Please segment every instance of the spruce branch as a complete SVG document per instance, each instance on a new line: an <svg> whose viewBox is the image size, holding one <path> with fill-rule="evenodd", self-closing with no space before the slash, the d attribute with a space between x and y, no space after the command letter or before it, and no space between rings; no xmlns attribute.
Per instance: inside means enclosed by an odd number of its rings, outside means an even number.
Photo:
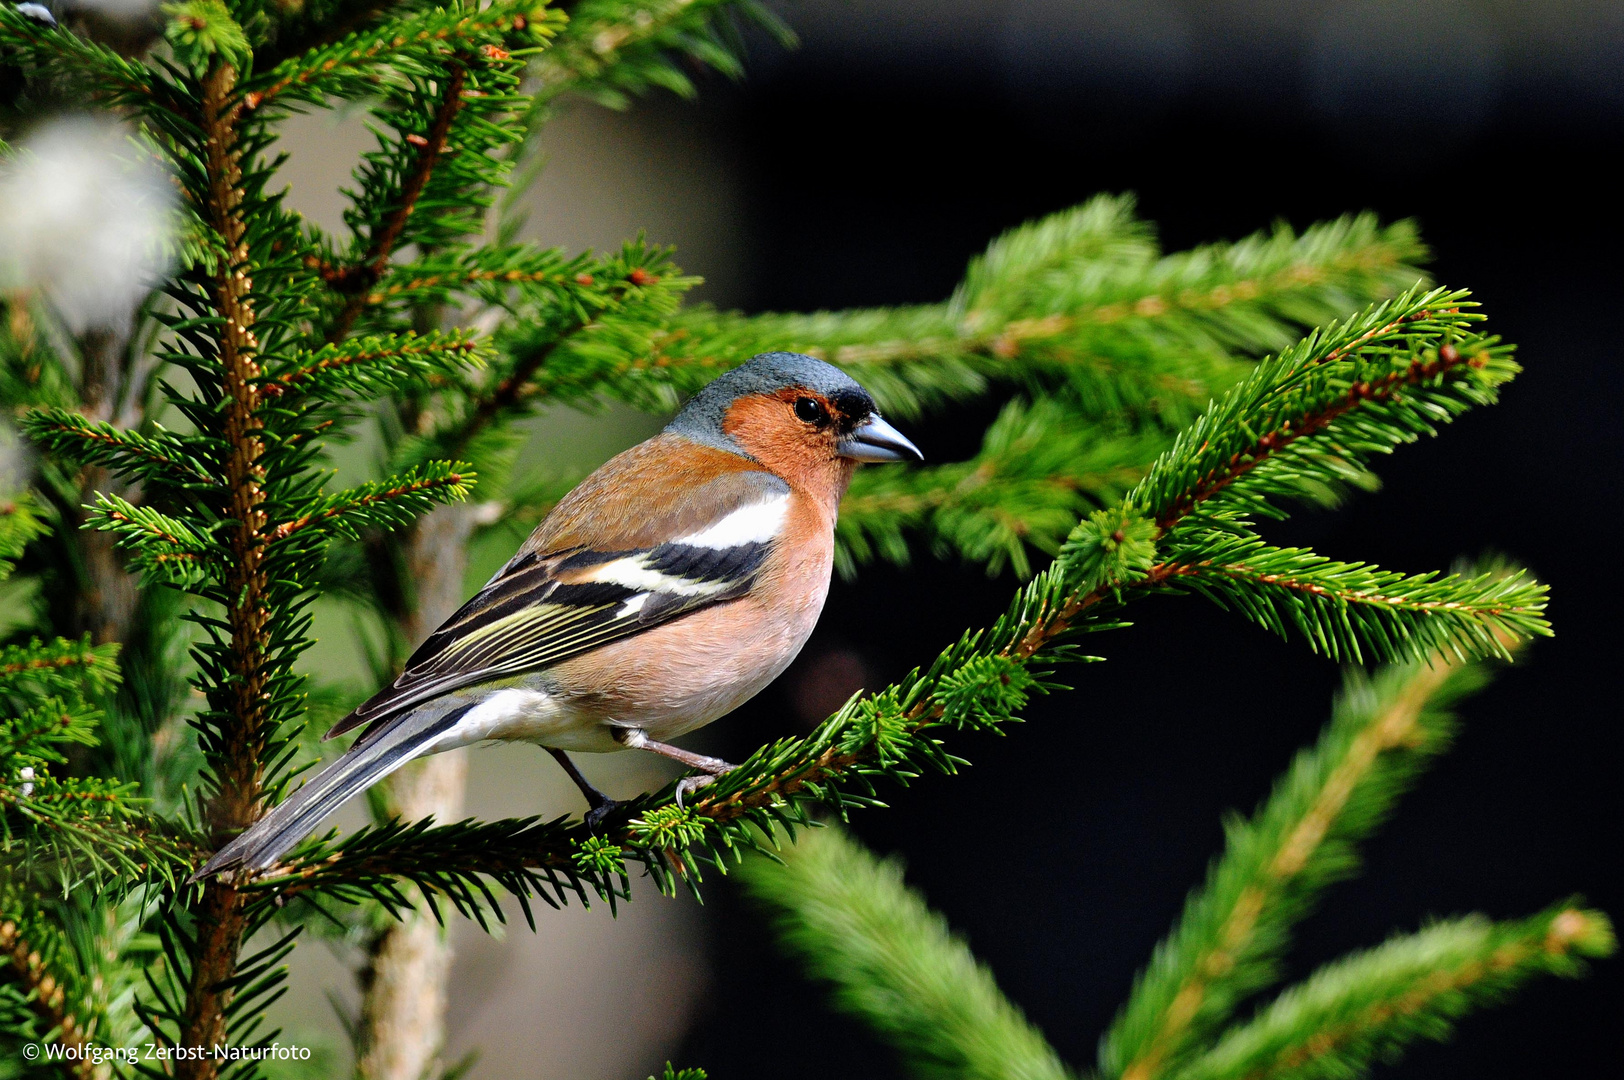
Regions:
<svg viewBox="0 0 1624 1080"><path fill-rule="evenodd" d="M642 359L653 350L653 341L678 310L683 295L700 280L683 274L671 261L671 250L636 238L612 254L578 261L576 273L539 296L523 296L515 321L498 335L498 344L509 363L490 392L479 391L472 411L483 416L476 428L497 417L529 409L542 402L586 404L603 394L651 411L663 411L675 403L663 378L643 379L636 374Z"/></svg>
<svg viewBox="0 0 1624 1080"><path fill-rule="evenodd" d="M1323 492L1358 480L1368 459L1429 434L1461 412L1496 401L1498 388L1519 373L1505 346L1471 331L1481 317L1469 311L1465 291L1414 290L1312 334L1276 358L1259 363L1249 376L1180 434L1133 495L1134 504L1152 516L1165 534L1200 510L1238 516L1284 517L1278 499L1318 501Z"/></svg>
<svg viewBox="0 0 1624 1080"><path fill-rule="evenodd" d="M12 50L47 74L88 91L94 99L113 107L139 107L175 103L165 83L143 64L126 58L106 46L89 41L58 25L47 26L21 13L11 4L0 6L0 46Z"/></svg>
<svg viewBox="0 0 1624 1080"><path fill-rule="evenodd" d="M534 895L553 908L566 904L571 895L588 905L588 886L611 904L628 890L619 850L586 839L583 849L597 852L598 859L582 863L575 858L562 819L550 822L527 818L484 822L466 821L434 828L431 818L412 823L394 822L362 830L338 844L309 847L299 859L249 884L260 904L280 907L299 897L316 904L323 896L344 903L375 902L396 916L413 908L413 896L398 883L404 881L416 886L438 919L442 897L460 914L488 928L487 913L505 923L505 917L484 877L516 898L530 928L536 926L528 899ZM550 846L571 852L567 857L549 866L535 858L537 850Z"/></svg>
<svg viewBox="0 0 1624 1080"><path fill-rule="evenodd" d="M326 332L328 341L341 340L367 309L376 285L391 271L390 258L408 243L425 252L457 254L469 246L468 238L479 233L494 190L504 185L510 171L509 148L521 138L518 116L525 100L516 93L521 59L492 41L479 46L427 58L400 87L386 87L372 114L378 121L379 146L364 156L345 221L354 238L354 253L330 267L321 267L322 277L344 301ZM399 326L379 322L379 312L370 312L367 320L390 332Z"/></svg>
<svg viewBox="0 0 1624 1080"><path fill-rule="evenodd" d="M314 53L357 33L404 6L400 0L307 0L296 8L283 5L273 5L265 11L266 21L255 26L255 67L263 73L280 69L290 57Z"/></svg>
<svg viewBox="0 0 1624 1080"><path fill-rule="evenodd" d="M803 824L814 802L845 811L877 803L874 783L881 778L904 782L926 767L952 772L957 762L943 746L944 728L998 727L1015 718L1030 693L1046 692L1054 663L1081 659L1070 640L1080 632L1112 628L1124 603L1151 593L1185 588L1180 564L1160 559L1161 531L1144 507L1157 505L1146 491L1180 506L1200 503L1168 488L1167 476L1178 476L1196 490L1206 472L1169 467L1168 460L1193 451L1181 442L1166 452L1145 480L1117 506L1095 512L1076 526L1051 566L1019 591L1005 616L986 630L967 634L928 667L879 692L855 699L806 738L781 740L757 751L736 769L705 788L687 808L674 805L675 785L610 815L597 839L643 865L663 890L699 880L701 860L722 868L779 828ZM593 835L580 825L526 833L520 822L502 825L525 843L499 857L456 846L455 827L400 836L382 844L367 840L367 881L375 883L392 875L393 859L411 866L443 855L437 871L471 881L487 871L510 874L529 867L568 875L579 872L577 856ZM297 852L287 865L269 870L258 881L271 895L326 891L340 886L339 875L323 877L311 871L345 857L350 840ZM1491 625L1512 633L1542 627L1539 593L1511 594ZM1495 654L1504 646L1458 628L1446 637L1465 654ZM1210 412L1236 412L1235 399L1256 400L1257 387L1247 382L1213 405ZM1417 355L1429 353L1443 329L1414 332L1408 343ZM1444 578L1451 601L1465 603L1476 584ZM1346 343L1334 334L1310 338L1333 353ZM1380 309L1349 322L1356 327L1383 316ZM1283 409L1272 414L1276 422L1289 423L1297 414ZM1293 398L1304 410L1315 408L1318 398ZM1355 618L1355 631L1377 633ZM1428 610L1413 613L1424 620L1441 614Z"/></svg>
<svg viewBox="0 0 1624 1080"><path fill-rule="evenodd" d="M813 354L851 372L876 393L885 408L907 415L939 402L980 394L991 380L1066 385L1091 415L1140 412L1176 425L1246 372L1235 360L1285 347L1295 333L1412 286L1421 276L1414 264L1426 255L1409 222L1382 227L1369 215L1344 218L1295 234L1287 230L1157 258L1144 227L1132 221L1130 201L1102 196L1083 206L1022 227L1000 238L972 265L954 298L945 304L862 311L748 317L693 307L674 320L645 368L663 372L684 391L768 347ZM1018 256L1035 255L1039 264L1030 273Z"/></svg>
<svg viewBox="0 0 1624 1080"><path fill-rule="evenodd" d="M162 484L177 488L194 489L215 483L207 464L198 457L194 447L156 424L145 433L119 428L105 421L94 421L77 412L63 408L43 407L29 410L21 418L21 427L46 451L86 465L98 465L142 482Z"/></svg>
<svg viewBox="0 0 1624 1080"><path fill-rule="evenodd" d="M1544 587L1515 575L1476 578L1399 575L1362 564L1335 562L1305 550L1272 548L1250 533L1249 516L1283 517L1287 501L1320 501L1343 486L1365 482L1367 460L1426 434L1467 409L1496 401L1498 388L1519 371L1496 341L1470 331L1478 316L1462 311L1463 293L1413 291L1313 334L1278 358L1266 360L1179 436L1125 501L1156 524L1159 561L1149 576L1159 586L1183 584L1281 634L1293 626L1318 650L1332 657L1360 657L1366 647L1385 660L1421 657L1443 648L1461 658L1502 652L1501 638L1546 634Z"/></svg>
<svg viewBox="0 0 1624 1080"><path fill-rule="evenodd" d="M1095 276L1139 269L1152 263L1160 254L1152 225L1136 217L1133 197L1099 195L1079 205L1013 228L993 240L982 254L971 260L962 282L950 300L950 307L961 315L972 314L975 322L992 323L999 313L1016 314L1043 304L1043 292L1077 276Z"/></svg>
<svg viewBox="0 0 1624 1080"><path fill-rule="evenodd" d="M665 1065L660 1077L649 1076L646 1080L708 1080L707 1074L703 1069L695 1068L676 1068L669 1060Z"/></svg>
<svg viewBox="0 0 1624 1080"><path fill-rule="evenodd" d="M480 272L493 271L475 282L479 301L504 310L509 316L492 343L493 360L470 378L432 377L424 381L436 395L433 408L416 412L415 433L404 433L388 462L393 471L410 470L435 459L466 458L499 477L513 445L508 426L546 401L576 401L585 384L582 371L599 371L645 345L648 338L696 279L684 277L671 266L669 250L635 240L611 255L566 257L556 249L500 248L475 255ZM409 285L421 285L420 303L428 292L442 290L446 276L454 277L462 259L433 258L401 272Z"/></svg>
<svg viewBox="0 0 1624 1080"><path fill-rule="evenodd" d="M1205 885L1191 895L1175 930L1159 947L1101 1046L1100 1069L1105 1076L1144 1080L1169 1074L1231 1017L1236 1005L1277 978L1277 962L1296 923L1308 914L1325 888L1357 871L1357 843L1379 827L1398 798L1430 760L1447 747L1454 728L1452 706L1486 680L1476 666L1447 664L1441 660L1385 668L1372 678L1350 671L1330 723L1314 748L1299 753L1266 802L1247 820L1226 822L1226 851L1209 871Z"/></svg>
<svg viewBox="0 0 1624 1080"><path fill-rule="evenodd" d="M737 871L748 893L773 913L780 942L813 976L832 984L836 1006L866 1023L898 1050L910 1072L940 1080L1067 1080L1071 1075L1042 1035L1000 991L992 975L917 893L905 886L900 862L876 858L837 828L807 830L775 860L749 859Z"/></svg>
<svg viewBox="0 0 1624 1080"><path fill-rule="evenodd" d="M1477 575L1401 574L1364 564L1334 561L1302 548L1273 548L1255 537L1217 531L1187 537L1188 548L1172 544L1158 569L1163 581L1181 584L1285 638L1295 629L1316 652L1336 660L1363 661L1366 649L1382 661L1399 661L1441 652L1460 660L1486 655L1505 655L1505 641L1551 634L1544 615L1548 588L1522 573ZM1183 549L1200 552L1187 563L1180 558Z"/></svg>
<svg viewBox="0 0 1624 1080"><path fill-rule="evenodd" d="M203 583L217 570L224 558L225 551L212 536L202 533L175 517L148 507L138 506L116 495L99 493L86 518L87 526L115 535L118 546L128 554L128 568L141 573L147 582L162 582L181 588L190 588Z"/></svg>
<svg viewBox="0 0 1624 1080"><path fill-rule="evenodd" d="M7 498L0 494L0 580L4 580L13 571L16 559L21 556L29 541L48 532L49 526L42 520L37 502L27 492Z"/></svg>
<svg viewBox="0 0 1624 1080"><path fill-rule="evenodd" d="M366 296L369 306L399 301L417 304L447 303L462 295L471 295L492 306L517 307L509 294L515 291L526 301L539 292L561 304L568 303L573 286L590 286L598 277L590 255L567 258L557 249L541 249L526 245L505 245L464 252L442 253L397 266L389 282Z"/></svg>
<svg viewBox="0 0 1624 1080"><path fill-rule="evenodd" d="M395 247L405 233L407 224L445 149L452 124L464 105L463 90L467 80L468 56L464 54L453 58L447 66L441 90L426 133L404 140L415 145L415 154L393 194L392 209L371 229L369 241L364 253L354 266L327 279L335 288L350 294L327 333L329 343L343 341L366 304L366 290L384 275Z"/></svg>
<svg viewBox="0 0 1624 1080"><path fill-rule="evenodd" d="M94 646L88 637L78 641L59 639L46 643L35 637L28 644L0 647L0 690L10 690L21 685L38 687L47 691L62 690L77 691L82 687L93 693L112 688L117 679L117 644Z"/></svg>
<svg viewBox="0 0 1624 1080"><path fill-rule="evenodd" d="M89 1034L68 1006L66 988L62 979L50 971L45 960L24 935L17 923L0 911L0 953L6 960L4 972L18 987L29 1010L35 1017L38 1037L82 1050L89 1044ZM66 1071L82 1080L97 1078L97 1071L88 1055L81 1053L63 1063Z"/></svg>
<svg viewBox="0 0 1624 1080"><path fill-rule="evenodd" d="M115 883L120 888L155 879L172 887L207 848L183 829L151 815L135 784L92 778L57 778L41 766L13 770L0 790L0 851L8 855L7 873L54 883L61 893L98 884ZM14 779L18 774L31 777L23 783Z"/></svg>
<svg viewBox="0 0 1624 1080"><path fill-rule="evenodd" d="M296 509L289 519L268 528L266 535L271 542L279 541L310 529L317 529L357 540L365 528L398 529L434 505L465 499L474 479L474 472L464 463L436 461L414 468L385 481L369 482L344 491L320 497Z"/></svg>
<svg viewBox="0 0 1624 1080"><path fill-rule="evenodd" d="M263 397L275 398L292 391L317 399L339 399L356 393L375 395L397 390L429 378L457 372L464 366L484 363L487 350L472 333L458 331L441 333L370 336L297 353L290 363L270 373L258 389Z"/></svg>
<svg viewBox="0 0 1624 1080"><path fill-rule="evenodd" d="M107 699L119 681L116 644L94 646L87 640L34 641L0 650L0 857L0 888L21 882L52 882L64 894L89 882L174 880L174 870L196 856L183 831L151 817L134 784L95 776L56 776L54 768L68 766L67 747L95 747L101 711L88 703L90 698ZM24 533L37 534L37 523L27 523ZM9 565L0 562L0 578L9 572Z"/></svg>
<svg viewBox="0 0 1624 1080"><path fill-rule="evenodd" d="M419 200L433 175L439 158L445 151L452 126L464 104L463 91L466 85L471 57L466 54L457 54L448 63L443 85L428 130L412 143L417 147L415 159L403 177L393 208L383 219L381 227L372 229L367 250L357 269L359 275L368 285L381 277L397 244L405 233ZM331 283L343 290L344 282Z"/></svg>
<svg viewBox="0 0 1624 1080"><path fill-rule="evenodd" d="M1374 1063L1391 1059L1407 1045L1422 1038L1440 1041L1449 1035L1454 1021L1471 1010L1499 1000L1538 975L1574 976L1582 972L1584 959L1613 955L1617 945L1606 915L1580 908L1570 901L1523 920L1495 923L1478 915L1442 922L1323 968L1299 986L1286 990L1248 1023L1226 1034L1213 1049L1172 1074L1180 1080L1333 1080L1366 1075Z"/></svg>
<svg viewBox="0 0 1624 1080"><path fill-rule="evenodd" d="M1444 1039L1459 1016L1500 999L1538 974L1582 974L1584 959L1611 955L1617 946L1607 917L1567 901L1526 920L1496 924L1478 916L1448 921L1330 964L1262 1008L1256 1017L1220 1032L1239 1003L1278 978L1276 959L1320 890L1357 868L1353 843L1381 823L1400 791L1451 738L1450 706L1487 680L1481 667L1438 664L1386 668L1371 678L1355 670L1318 745L1300 754L1253 819L1227 822L1228 848L1137 986L1128 1006L1101 1047L1102 1076L1182 1080L1347 1080L1395 1058L1418 1038ZM1050 1076L1060 1069L1048 1047L997 994L989 976L901 881L901 868L875 859L837 831L813 830L772 859L744 860L739 871L748 890L772 909L781 939L812 974L835 984L836 1001L902 1050L907 1064L926 1076ZM1000 1011L1018 1022L1014 1033L1001 1030Z"/></svg>
<svg viewBox="0 0 1624 1080"><path fill-rule="evenodd" d="M93 746L97 741L95 732L100 715L80 700L65 700L61 697L47 696L30 706L20 709L0 722L0 760L5 762L8 773L15 772L18 761L66 763L68 759L61 747L68 745Z"/></svg>
<svg viewBox="0 0 1624 1080"><path fill-rule="evenodd" d="M249 110L287 109L298 103L321 106L334 97L349 99L368 96L393 79L397 68L410 70L427 58L460 51L468 52L520 32L534 41L545 42L556 30L560 17L535 0L511 0L475 10L455 6L444 10L423 11L354 33L335 43L317 47L287 59L244 84L244 103Z"/></svg>
<svg viewBox="0 0 1624 1080"><path fill-rule="evenodd" d="M526 86L533 102L526 128L537 129L565 95L577 95L614 108L624 108L632 96L657 85L687 98L695 95L692 81L672 59L672 54L684 54L700 64L734 78L742 73L739 43L724 21L734 12L787 46L794 43L794 33L768 6L749 0L582 0L570 9L570 18L552 48L534 63Z"/></svg>

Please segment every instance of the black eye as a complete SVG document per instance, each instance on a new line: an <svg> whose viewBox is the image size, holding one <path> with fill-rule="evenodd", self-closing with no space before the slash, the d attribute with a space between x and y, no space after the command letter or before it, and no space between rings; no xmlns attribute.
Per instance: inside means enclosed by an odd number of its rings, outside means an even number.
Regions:
<svg viewBox="0 0 1624 1080"><path fill-rule="evenodd" d="M797 418L809 424L822 424L828 421L827 412L821 403L811 397L800 397L795 400L793 407Z"/></svg>

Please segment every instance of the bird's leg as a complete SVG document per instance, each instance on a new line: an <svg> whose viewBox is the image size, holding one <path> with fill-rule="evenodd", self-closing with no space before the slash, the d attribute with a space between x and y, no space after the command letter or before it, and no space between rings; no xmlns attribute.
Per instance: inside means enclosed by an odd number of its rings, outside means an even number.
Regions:
<svg viewBox="0 0 1624 1080"><path fill-rule="evenodd" d="M584 817L584 821L588 828L595 830L602 820L620 804L600 791L587 780L563 750L547 747L548 751L559 763L581 791L589 803L589 811Z"/></svg>
<svg viewBox="0 0 1624 1080"><path fill-rule="evenodd" d="M699 774L685 777L678 783L676 794L677 804L681 806L684 797L710 784L718 777L737 767L721 759L686 751L678 747L651 739L639 728L620 728L613 733L617 741L630 748L647 750L672 759L692 769L698 770Z"/></svg>

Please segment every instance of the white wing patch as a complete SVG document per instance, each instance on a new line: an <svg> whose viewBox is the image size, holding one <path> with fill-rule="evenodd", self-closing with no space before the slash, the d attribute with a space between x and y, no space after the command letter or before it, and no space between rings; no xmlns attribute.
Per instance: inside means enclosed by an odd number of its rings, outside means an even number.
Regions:
<svg viewBox="0 0 1624 1080"><path fill-rule="evenodd" d="M789 498L787 494L740 507L702 530L673 540L673 544L718 550L771 541L776 538L782 528L789 507Z"/></svg>
<svg viewBox="0 0 1624 1080"><path fill-rule="evenodd" d="M641 592L655 592L687 597L701 597L720 593L734 586L732 581L698 581L665 573L648 567L645 554L612 560L596 567L581 580L598 583L618 585Z"/></svg>

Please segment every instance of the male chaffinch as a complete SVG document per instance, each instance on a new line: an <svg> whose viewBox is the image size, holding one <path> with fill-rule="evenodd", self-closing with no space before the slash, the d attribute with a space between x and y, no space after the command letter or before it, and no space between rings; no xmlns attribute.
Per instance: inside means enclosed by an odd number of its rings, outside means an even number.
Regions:
<svg viewBox="0 0 1624 1080"><path fill-rule="evenodd" d="M578 773L565 751L605 752L631 748L661 753L698 771L679 785L679 799L733 766L666 743L732 711L774 680L798 654L816 623L830 585L837 507L858 463L923 459L915 445L882 419L870 395L844 372L803 354L771 353L758 356L699 390L661 433L615 457L589 476L551 511L510 562L418 648L396 680L332 728L327 738L367 725L348 752L215 854L197 877L234 867L267 868L344 801L414 758L487 740L531 741L549 750L587 797L593 826L616 805Z"/></svg>

